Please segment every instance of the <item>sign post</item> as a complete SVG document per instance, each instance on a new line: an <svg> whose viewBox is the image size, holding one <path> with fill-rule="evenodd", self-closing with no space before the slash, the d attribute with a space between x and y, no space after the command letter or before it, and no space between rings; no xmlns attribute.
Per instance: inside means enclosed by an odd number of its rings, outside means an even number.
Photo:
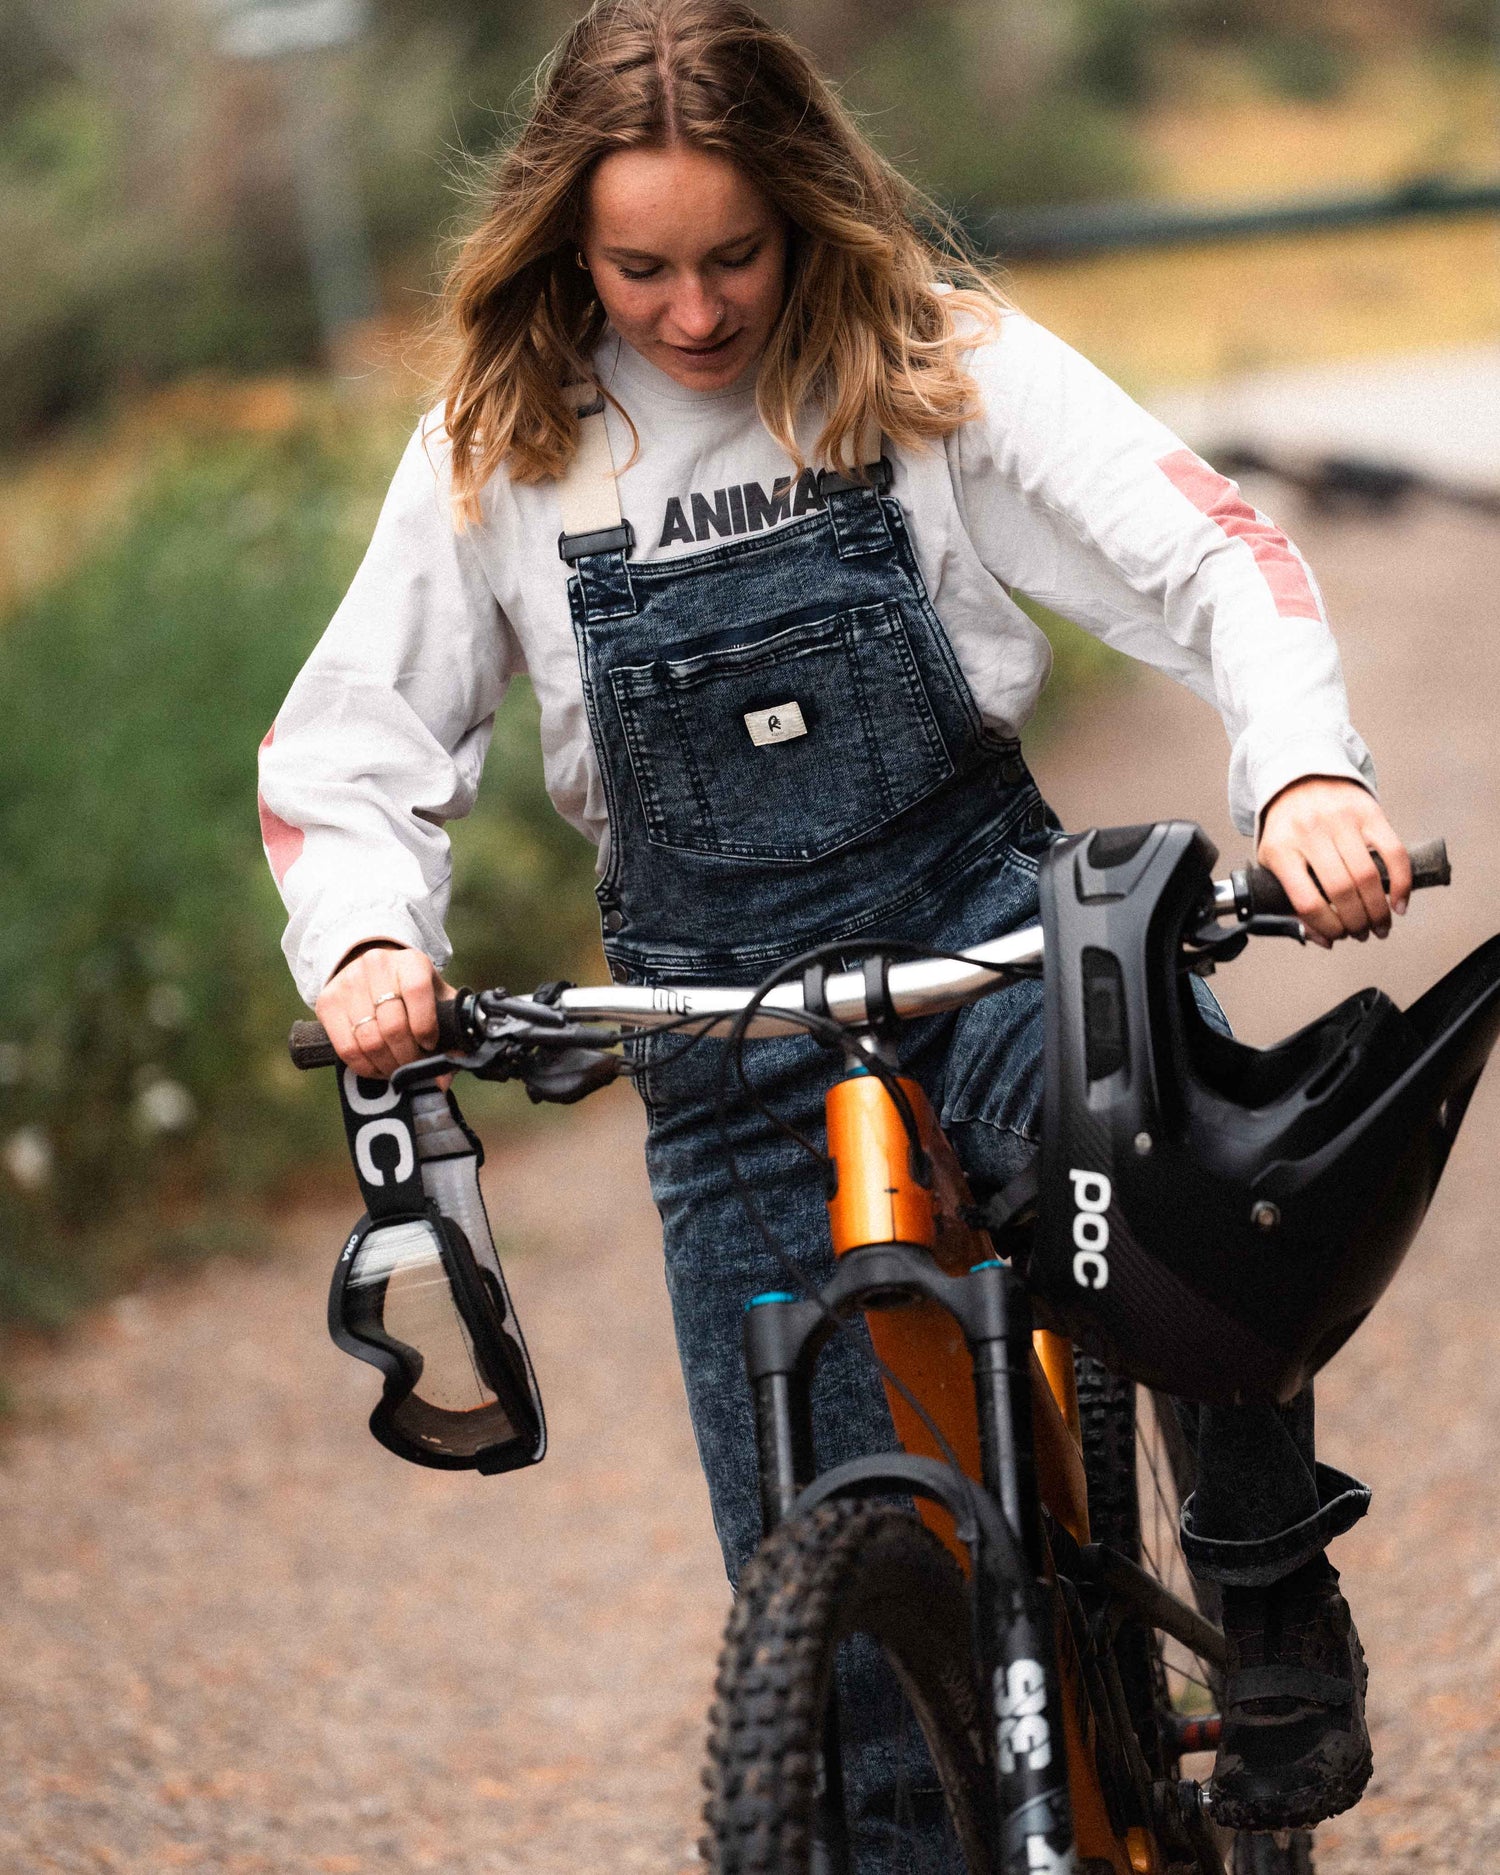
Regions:
<svg viewBox="0 0 1500 1875"><path fill-rule="evenodd" d="M350 330L377 312L378 293L345 127L319 80L317 54L350 45L364 33L369 21L368 0L205 0L216 20L218 48L232 58L273 64L282 83L293 176L326 359L335 365L347 353Z"/></svg>

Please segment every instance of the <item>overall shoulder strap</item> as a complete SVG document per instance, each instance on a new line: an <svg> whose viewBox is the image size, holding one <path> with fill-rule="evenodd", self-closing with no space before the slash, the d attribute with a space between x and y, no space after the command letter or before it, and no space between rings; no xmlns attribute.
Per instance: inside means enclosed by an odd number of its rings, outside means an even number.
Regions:
<svg viewBox="0 0 1500 1875"><path fill-rule="evenodd" d="M605 415L605 399L593 384L568 386L564 394L573 399L580 419L580 442L573 459L557 484L563 529L559 537L559 554L568 563L593 555L630 551L634 545L633 531L622 518L618 489Z"/></svg>
<svg viewBox="0 0 1500 1875"><path fill-rule="evenodd" d="M862 484L830 467L819 472L818 481L819 492L826 497L830 493L842 493L870 488L877 495L885 493L890 487L893 473L891 462L884 452L883 437L878 424L868 415L859 433L858 459L865 469L868 480Z"/></svg>
<svg viewBox="0 0 1500 1875"><path fill-rule="evenodd" d="M858 481L827 467L817 477L818 492L824 501L840 559L851 560L890 550L894 544L889 519L881 498L891 486L893 475L891 460L882 453L882 439L878 426L868 418L861 431L859 453L866 479Z"/></svg>

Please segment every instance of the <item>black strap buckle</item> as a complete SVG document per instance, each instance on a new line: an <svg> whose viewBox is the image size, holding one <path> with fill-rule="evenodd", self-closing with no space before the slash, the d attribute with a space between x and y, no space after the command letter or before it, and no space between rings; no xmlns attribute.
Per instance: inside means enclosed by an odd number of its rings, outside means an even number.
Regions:
<svg viewBox="0 0 1500 1875"><path fill-rule="evenodd" d="M830 467L819 471L816 478L819 497L825 500L829 494L870 491L879 496L888 492L893 480L893 466L887 456L883 455L875 462L866 465L866 481L855 480Z"/></svg>
<svg viewBox="0 0 1500 1875"><path fill-rule="evenodd" d="M627 520L615 527L582 534L559 534L558 548L561 559L570 564L580 559L619 552L628 554L634 551L635 539L633 527Z"/></svg>

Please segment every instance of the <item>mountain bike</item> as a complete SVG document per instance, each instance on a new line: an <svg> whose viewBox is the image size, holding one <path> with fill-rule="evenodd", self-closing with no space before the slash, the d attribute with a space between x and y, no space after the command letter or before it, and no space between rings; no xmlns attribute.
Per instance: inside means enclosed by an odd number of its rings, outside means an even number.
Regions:
<svg viewBox="0 0 1500 1875"><path fill-rule="evenodd" d="M942 958L860 943L841 958L800 959L758 985L549 986L532 997L464 990L441 1010L441 1054L398 1070L390 1085L429 1103L414 1125L417 1162L436 1148L436 1076L457 1071L524 1082L535 1098L576 1101L630 1069L630 1039L651 1031L728 1044L727 1064L753 1039L802 1031L843 1050L847 1070L827 1095L829 1211L836 1275L818 1294L790 1287L745 1297L745 1356L755 1410L764 1542L740 1583L719 1666L708 1752L705 1859L724 1874L837 1875L852 1865L842 1779L841 1648L874 1644L899 1690L890 1866L919 1867L917 1843L946 1840L950 1864L980 1875L1303 1875L1313 1867L1310 1832L1233 1836L1215 1825L1201 1757L1217 1745L1226 1650L1213 1591L1188 1573L1177 1544L1179 1509L1195 1480L1182 1394L1239 1386L1226 1345L1223 1382L1189 1349L1196 1387L1173 1387L1175 1342L1126 1348L1106 1312L1110 1222L1124 1254L1125 1221L1072 1172L1077 1207L1060 1280L1041 1255L1050 1199L1046 1167L977 1202L919 1084L895 1069L891 1038L901 1022L955 1008L1029 976L1049 975L1048 1099L1072 997L1091 1020L1088 1073L1126 1074L1125 1025L1131 969L1100 972L1098 942L1128 914L1156 962L1151 995L1179 998L1188 972L1206 973L1257 937L1299 935L1275 877L1252 866L1214 882L1212 845L1185 822L1071 836L1043 861L1043 879L1074 881L1073 911L1043 891L1044 922ZM1430 1109L1419 1219L1500 1025L1500 939L1491 939L1400 1018L1411 1032L1409 1081ZM861 1319L883 1377L900 1447L821 1471L814 1444L809 1386L821 1349ZM496 1263L485 1306L513 1337L498 1365L483 1354L484 1326L463 1306L469 1398L449 1383L428 1421L501 1418L491 1470L540 1456L539 1401ZM1288 1329L1272 1384L1286 1398L1367 1313L1405 1247L1373 1228L1330 1273L1343 1315L1315 1344ZM1240 1050L1233 1070L1264 1103L1274 1087L1329 1085L1378 993L1365 992L1316 1028L1320 1049ZM423 1363L387 1319L373 1336L389 1406L421 1389ZM334 1062L321 1027L298 1023L290 1046L299 1067ZM1417 885L1448 883L1446 854L1440 841L1412 854ZM378 1084L355 1083L352 1126L386 1098ZM1251 1327L1246 1346L1270 1346L1278 1327L1264 1308ZM360 1182L382 1202L381 1176L367 1150ZM422 1453L420 1425L405 1453L432 1464L472 1461Z"/></svg>

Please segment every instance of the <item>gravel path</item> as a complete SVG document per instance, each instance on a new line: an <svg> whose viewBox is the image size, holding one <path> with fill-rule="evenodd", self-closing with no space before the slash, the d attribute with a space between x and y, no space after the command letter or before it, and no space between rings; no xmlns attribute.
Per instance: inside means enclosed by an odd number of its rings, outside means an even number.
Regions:
<svg viewBox="0 0 1500 1875"><path fill-rule="evenodd" d="M353 1200L290 1221L286 1255L259 1268L217 1267L183 1287L125 1301L18 1377L24 1412L0 1451L0 1872L221 1870L227 1875L505 1875L692 1868L703 1713L726 1599L676 1374L633 1097L623 1089L541 1127L493 1159L486 1181L552 1418L553 1452L537 1471L493 1482L421 1471L388 1457L362 1429L375 1378L331 1349L321 1323L326 1277ZM1375 1511L1337 1550L1372 1661L1377 1780L1360 1810L1321 1831L1320 1870L1487 1874L1500 1863L1500 1564L1497 1559L1500 1291L1488 1214L1500 1201L1500 1078L1482 1088L1423 1239L1384 1305L1320 1385L1324 1450L1374 1484ZM1419 904L1390 946L1253 956L1218 980L1241 1031L1264 1040L1373 976L1406 999L1493 927L1500 889L1491 699L1500 689L1500 533L1435 511L1390 524L1301 524L1340 621L1356 717L1381 756L1387 803L1408 832L1448 831L1462 885ZM1212 712L1147 674L1124 695L1082 711L1037 769L1069 824L1190 814L1239 854L1223 823L1223 735Z"/></svg>

